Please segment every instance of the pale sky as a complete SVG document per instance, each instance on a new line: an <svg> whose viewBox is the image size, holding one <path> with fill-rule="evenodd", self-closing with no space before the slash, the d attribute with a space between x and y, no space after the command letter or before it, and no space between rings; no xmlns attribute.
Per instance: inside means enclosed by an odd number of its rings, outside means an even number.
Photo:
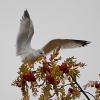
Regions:
<svg viewBox="0 0 100 100"><path fill-rule="evenodd" d="M19 66L21 63L20 58L16 56L16 39L19 29L19 23L25 9L27 9L29 12L34 24L35 32L34 36L31 43L32 47L37 49L42 47L44 45L50 40L56 38L68 38L79 39L88 40L92 42L90 45L84 48L70 49L66 50L62 50L60 53L63 59L67 58L68 57L74 56L78 58L78 61L82 61L86 63L87 65L85 69L82 69L80 79L78 80L81 85L85 84L88 80L100 80L98 76L100 72L99 55L100 57L99 49L100 51L100 27L99 29L100 23L100 0L0 0L0 43L1 49L0 56L0 69L1 67L0 74L0 100L20 100L20 97L21 93L19 89L11 86L11 82L16 78ZM83 98L86 100L84 96ZM33 100L32 97L31 100Z"/></svg>

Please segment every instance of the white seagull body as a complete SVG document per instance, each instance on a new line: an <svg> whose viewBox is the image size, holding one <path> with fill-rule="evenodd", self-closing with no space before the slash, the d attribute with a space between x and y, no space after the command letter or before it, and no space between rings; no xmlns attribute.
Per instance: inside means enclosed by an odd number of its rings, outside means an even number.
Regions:
<svg viewBox="0 0 100 100"><path fill-rule="evenodd" d="M83 47L90 43L89 41L82 40L66 39L55 39L50 41L41 49L36 50L31 48L31 40L34 33L34 29L32 21L27 10L26 11L25 9L24 14L21 20L19 34L17 38L16 45L16 52L18 56L21 56L23 62L26 62L30 60L34 60L36 57L40 56L44 56L46 55L56 48L59 47L62 49L74 48L79 47Z"/></svg>

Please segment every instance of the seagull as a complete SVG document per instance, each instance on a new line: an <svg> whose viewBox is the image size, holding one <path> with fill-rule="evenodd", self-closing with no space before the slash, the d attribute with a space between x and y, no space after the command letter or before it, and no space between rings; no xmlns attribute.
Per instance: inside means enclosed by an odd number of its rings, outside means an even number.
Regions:
<svg viewBox="0 0 100 100"><path fill-rule="evenodd" d="M40 49L36 50L36 49L31 48L31 41L34 34L34 29L32 21L29 14L27 10L25 10L21 20L20 21L20 26L19 33L17 37L16 46L16 52L17 56L20 56L22 61L22 62L26 62L30 60L34 60L38 57L41 56L45 57L48 54L55 49L59 47L62 49L67 49L72 48L83 47L90 43L90 41L83 40L67 39L54 39L48 42L45 46Z"/></svg>

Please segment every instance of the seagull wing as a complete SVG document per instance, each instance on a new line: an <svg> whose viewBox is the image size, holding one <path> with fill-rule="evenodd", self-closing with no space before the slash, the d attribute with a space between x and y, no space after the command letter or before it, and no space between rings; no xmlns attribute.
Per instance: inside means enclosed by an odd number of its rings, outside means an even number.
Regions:
<svg viewBox="0 0 100 100"><path fill-rule="evenodd" d="M67 39L55 39L50 41L41 49L45 52L43 53L47 54L51 52L51 51L58 47L60 47L62 49L67 49L72 48L83 47L90 43L89 41L81 40Z"/></svg>
<svg viewBox="0 0 100 100"><path fill-rule="evenodd" d="M32 23L32 19L31 21L29 14L27 10L25 10L24 13L24 15L23 15L21 20L19 33L17 38L16 45L16 49L17 53L16 51L17 55L20 55L26 52L27 52L27 50L31 48L31 40L34 33L34 28Z"/></svg>

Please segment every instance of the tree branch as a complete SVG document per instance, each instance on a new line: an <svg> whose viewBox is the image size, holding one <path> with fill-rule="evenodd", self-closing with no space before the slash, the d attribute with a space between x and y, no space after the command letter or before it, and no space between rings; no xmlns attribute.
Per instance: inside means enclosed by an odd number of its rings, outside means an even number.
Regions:
<svg viewBox="0 0 100 100"><path fill-rule="evenodd" d="M84 92L83 90L76 80L76 79L71 76L72 80L73 80L80 90L84 95L87 99L87 100L91 100L90 99L86 93L85 94L85 90Z"/></svg>

